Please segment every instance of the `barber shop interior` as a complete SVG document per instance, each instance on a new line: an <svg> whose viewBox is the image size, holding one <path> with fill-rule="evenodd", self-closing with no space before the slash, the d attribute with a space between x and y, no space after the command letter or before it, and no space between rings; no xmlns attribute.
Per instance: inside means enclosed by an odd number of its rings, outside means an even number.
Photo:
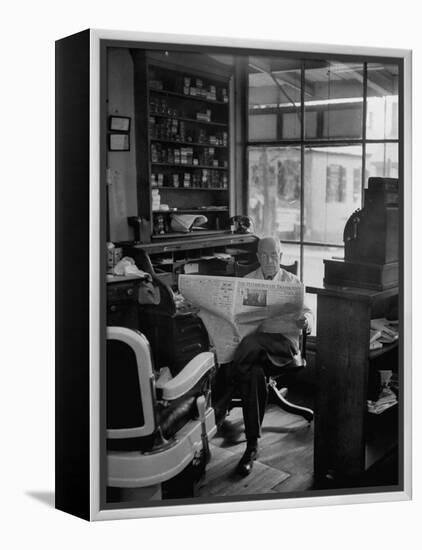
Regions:
<svg viewBox="0 0 422 550"><path fill-rule="evenodd" d="M399 345L401 249L401 192L402 65L399 59L220 47L107 42L103 49L102 124L102 167L106 208L105 234L106 356L104 394L106 504L136 506L162 501L170 504L280 498L347 492L394 490L399 488L402 445L400 421L401 350Z"/></svg>

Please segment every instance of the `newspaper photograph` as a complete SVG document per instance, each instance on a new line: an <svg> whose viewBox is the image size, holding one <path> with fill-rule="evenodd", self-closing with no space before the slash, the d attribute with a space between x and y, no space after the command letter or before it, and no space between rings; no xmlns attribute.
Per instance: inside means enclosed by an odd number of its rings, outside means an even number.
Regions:
<svg viewBox="0 0 422 550"><path fill-rule="evenodd" d="M293 339L298 338L300 331L296 324L296 320L301 314L303 308L304 292L304 286L300 283L295 284L253 279L194 275L179 275L179 289L184 298L200 309L199 314L209 334L216 351L218 362L222 364L231 361L238 345L245 336L257 330L273 332L270 327L276 325L278 330L284 335Z"/></svg>

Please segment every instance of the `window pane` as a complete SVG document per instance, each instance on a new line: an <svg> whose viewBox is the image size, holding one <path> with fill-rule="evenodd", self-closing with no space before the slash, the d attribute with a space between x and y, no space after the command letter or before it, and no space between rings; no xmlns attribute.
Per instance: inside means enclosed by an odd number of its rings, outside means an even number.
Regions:
<svg viewBox="0 0 422 550"><path fill-rule="evenodd" d="M335 258L340 259L344 258L344 248L313 246L304 246L303 273L303 279L305 286L313 286L322 287L324 275L324 265L323 260ZM316 333L317 306L317 295L306 293L305 297L306 305L312 309L315 320L312 332L314 336Z"/></svg>
<svg viewBox="0 0 422 550"><path fill-rule="evenodd" d="M297 276L300 277L300 244L295 244L282 242L281 244L282 252L282 256L281 261L282 265L290 265L297 261L298 263Z"/></svg>
<svg viewBox="0 0 422 550"><path fill-rule="evenodd" d="M343 244L343 229L348 218L355 209L361 206L361 187L362 147L358 146L334 147L310 147L305 149L304 184L304 241L338 244Z"/></svg>
<svg viewBox="0 0 422 550"><path fill-rule="evenodd" d="M363 92L363 63L353 63L331 62L324 60L306 61L305 76L305 139L327 139L362 138Z"/></svg>
<svg viewBox="0 0 422 550"><path fill-rule="evenodd" d="M252 141L277 140L277 114L257 114L249 117L249 139Z"/></svg>
<svg viewBox="0 0 422 550"><path fill-rule="evenodd" d="M367 106L367 113L366 130L368 139L398 139L398 82L399 74L398 65L385 65L377 63L368 63L368 78L367 93L368 97Z"/></svg>
<svg viewBox="0 0 422 550"><path fill-rule="evenodd" d="M398 143L382 143L380 144L366 144L366 169L367 177L389 177L398 178Z"/></svg>
<svg viewBox="0 0 422 550"><path fill-rule="evenodd" d="M300 61L295 59L273 58L261 58L249 57L249 140L256 141L287 139L300 139L300 98L301 82Z"/></svg>
<svg viewBox="0 0 422 550"><path fill-rule="evenodd" d="M301 161L300 148L286 147L252 147L248 149L249 180L249 193L248 214L252 219L254 232L259 236L266 236L271 235L283 240L298 240L300 236L300 183Z"/></svg>

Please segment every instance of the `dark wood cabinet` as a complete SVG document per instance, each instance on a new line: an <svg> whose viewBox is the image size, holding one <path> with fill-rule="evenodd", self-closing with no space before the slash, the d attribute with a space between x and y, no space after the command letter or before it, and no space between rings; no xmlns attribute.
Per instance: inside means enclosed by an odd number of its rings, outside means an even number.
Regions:
<svg viewBox="0 0 422 550"><path fill-rule="evenodd" d="M398 423L397 406L379 415L371 415L367 412L368 382L372 370L386 364L386 368L391 368L391 361L398 368L397 343L385 346L381 349L370 351L370 318L382 317L393 307L398 295L398 287L382 291L334 286L323 288L307 287L307 292L317 294L318 303L316 353L317 387L315 409L315 433L314 466L316 479L320 481L327 478L341 480L361 480L369 467L391 449L397 449L398 439Z"/></svg>
<svg viewBox="0 0 422 550"><path fill-rule="evenodd" d="M112 280L108 281L107 288L107 326L122 326L134 329L139 329L138 300L139 279L131 279L127 277L123 278L116 277Z"/></svg>
<svg viewBox="0 0 422 550"><path fill-rule="evenodd" d="M154 362L155 368L169 367L173 376L177 375L186 365L189 361L201 352L208 351L210 346L207 332L200 318L193 312L176 313L172 315L161 312L153 308L144 308L140 305L139 314L140 330L144 333L151 345L154 355Z"/></svg>

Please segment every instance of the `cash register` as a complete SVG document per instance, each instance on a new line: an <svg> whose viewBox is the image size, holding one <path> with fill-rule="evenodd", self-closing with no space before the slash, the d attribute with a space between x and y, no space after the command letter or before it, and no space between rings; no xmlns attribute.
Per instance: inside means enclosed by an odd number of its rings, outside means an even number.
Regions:
<svg viewBox="0 0 422 550"><path fill-rule="evenodd" d="M391 178L371 177L368 181L368 187L364 192L364 205L362 209L358 209L350 216L345 226L343 237L345 249L345 256L344 261L332 260L324 260L325 270L324 285L348 286L381 290L397 287L399 278L399 179Z"/></svg>

